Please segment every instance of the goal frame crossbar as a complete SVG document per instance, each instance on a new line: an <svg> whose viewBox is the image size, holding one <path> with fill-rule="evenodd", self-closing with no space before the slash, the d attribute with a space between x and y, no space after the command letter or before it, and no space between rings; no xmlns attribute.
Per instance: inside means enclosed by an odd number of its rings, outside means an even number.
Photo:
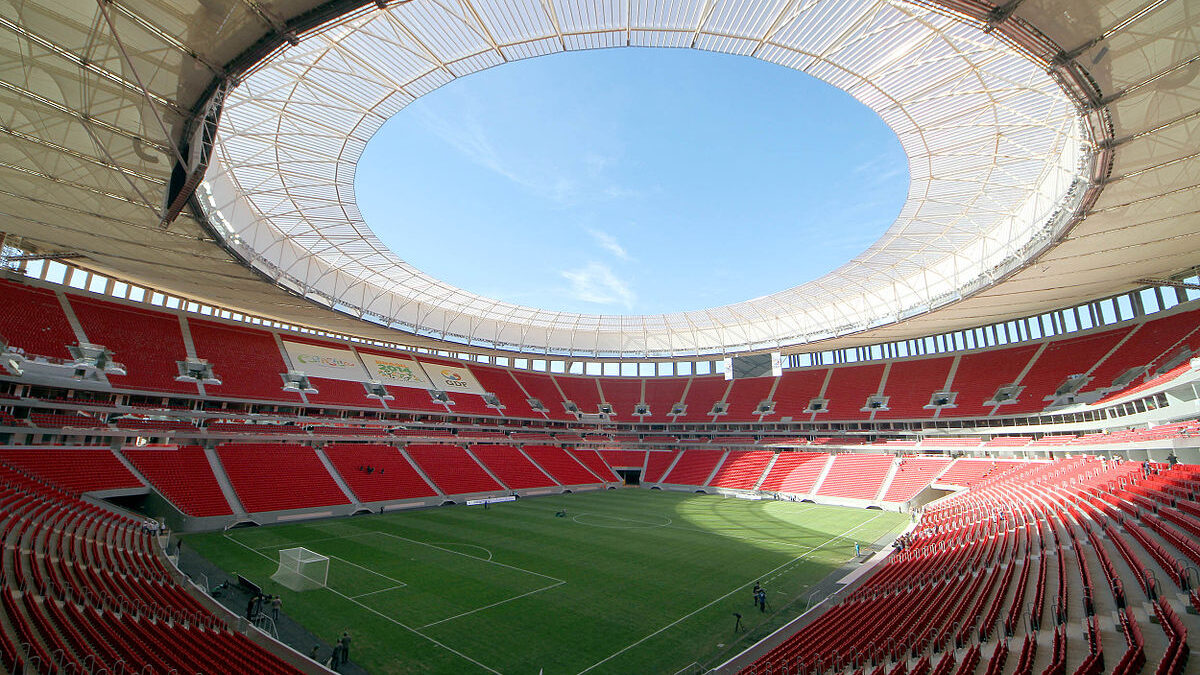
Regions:
<svg viewBox="0 0 1200 675"><path fill-rule="evenodd" d="M312 590L326 587L328 578L329 557L320 554L303 547L294 547L279 550L279 565L277 570L270 578L291 590L298 591Z"/></svg>

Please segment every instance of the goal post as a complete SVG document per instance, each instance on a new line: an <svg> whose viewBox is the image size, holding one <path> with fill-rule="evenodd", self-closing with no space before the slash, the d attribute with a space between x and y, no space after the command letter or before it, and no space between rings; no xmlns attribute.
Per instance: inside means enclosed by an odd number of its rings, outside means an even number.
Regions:
<svg viewBox="0 0 1200 675"><path fill-rule="evenodd" d="M329 558L302 547L280 549L278 569L271 579L294 591L303 591L326 587L329 564Z"/></svg>

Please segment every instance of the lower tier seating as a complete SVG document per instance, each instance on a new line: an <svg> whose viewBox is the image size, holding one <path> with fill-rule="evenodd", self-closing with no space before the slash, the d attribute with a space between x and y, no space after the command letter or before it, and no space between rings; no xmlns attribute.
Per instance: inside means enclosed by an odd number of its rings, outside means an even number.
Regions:
<svg viewBox="0 0 1200 675"><path fill-rule="evenodd" d="M126 448L122 452L156 489L182 512L196 517L232 515L232 511L213 473L212 468L203 450L197 446L177 447L176 446L148 448Z"/></svg>
<svg viewBox="0 0 1200 675"><path fill-rule="evenodd" d="M1181 675L1187 671L1189 622L1179 615L1190 590L1188 576L1171 572L1191 558L1191 537L1170 535L1176 528L1155 517L1124 488L1187 482L1196 468L1109 462L1087 456L1048 462L1025 462L975 483L971 488L928 507L913 530L897 542L898 549L859 587L839 599L819 616L742 670L743 674L808 675L819 673L989 673L1136 673L1147 663L1156 675ZM1142 607L1147 607L1158 625L1147 624ZM1068 639L1081 641L1079 648L1068 648Z"/></svg>
<svg viewBox="0 0 1200 675"><path fill-rule="evenodd" d="M34 448L0 448L0 462L34 475L76 494L90 491L145 487L108 448L90 448L41 446Z"/></svg>
<svg viewBox="0 0 1200 675"><path fill-rule="evenodd" d="M428 445L412 444L405 448L408 455L438 487L445 494L450 495L497 491L502 490L502 486L491 476L462 447L451 445Z"/></svg>
<svg viewBox="0 0 1200 675"><path fill-rule="evenodd" d="M277 444L230 443L219 446L216 452L245 510L250 513L345 504L349 501L311 447L283 443Z"/></svg>
<svg viewBox="0 0 1200 675"><path fill-rule="evenodd" d="M436 492L418 473L397 447L384 444L370 443L348 444L329 444L324 447L325 454L354 494L363 502L371 502L389 500L414 499L434 496Z"/></svg>
<svg viewBox="0 0 1200 675"><path fill-rule="evenodd" d="M173 581L150 534L136 521L85 502L56 487L10 468L0 467L0 581L0 671L12 673L261 673L265 675L292 675L300 672L232 630Z"/></svg>

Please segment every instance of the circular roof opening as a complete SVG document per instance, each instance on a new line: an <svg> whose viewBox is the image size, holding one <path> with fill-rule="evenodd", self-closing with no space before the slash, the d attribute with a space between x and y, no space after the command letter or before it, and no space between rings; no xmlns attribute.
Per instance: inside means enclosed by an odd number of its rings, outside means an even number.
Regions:
<svg viewBox="0 0 1200 675"><path fill-rule="evenodd" d="M684 50L627 49L573 53L522 62L452 82L402 109L373 136L358 163L355 180L356 201L373 232L405 261L438 280L506 302L565 312L621 314L650 314L702 309L764 296L822 276L868 248L895 221L908 193L908 162L894 133L879 116L844 92L807 75L753 59Z"/></svg>
<svg viewBox="0 0 1200 675"><path fill-rule="evenodd" d="M710 5L681 0L647 5L541 5L500 0L462 12L433 0L412 1L363 12L315 31L257 66L227 98L208 177L197 192L203 211L228 247L278 284L322 304L382 325L442 340L495 349L582 356L688 356L792 347L900 321L962 299L992 285L1047 248L1075 221L1088 189L1094 146L1072 100L1046 69L979 24L901 0L765 4L749 0ZM515 60L555 53L618 46L679 47L750 56L805 72L847 92L879 115L895 133L909 161L910 195L887 232L858 256L817 280L751 300L694 311L633 315L553 311L499 300L460 288L420 270L382 242L363 220L354 198L354 171L368 140L386 120L420 97L457 78Z"/></svg>

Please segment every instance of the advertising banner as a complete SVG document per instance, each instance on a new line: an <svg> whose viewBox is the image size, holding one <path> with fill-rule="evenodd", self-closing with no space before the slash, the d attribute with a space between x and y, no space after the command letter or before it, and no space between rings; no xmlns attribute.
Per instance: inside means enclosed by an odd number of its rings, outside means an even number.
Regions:
<svg viewBox="0 0 1200 675"><path fill-rule="evenodd" d="M425 389L434 389L434 385L421 367L415 360L403 357L389 357L363 353L361 355L368 371L376 381L382 384L396 386Z"/></svg>
<svg viewBox="0 0 1200 675"><path fill-rule="evenodd" d="M293 369L300 371L309 376L361 382L365 382L371 379L361 365L354 353L348 350L291 342L284 340L283 345L292 363Z"/></svg>
<svg viewBox="0 0 1200 675"><path fill-rule="evenodd" d="M461 367L448 366L422 362L421 364L432 383L434 389L447 392L454 392L458 391L479 394L487 393L483 387L468 369Z"/></svg>

